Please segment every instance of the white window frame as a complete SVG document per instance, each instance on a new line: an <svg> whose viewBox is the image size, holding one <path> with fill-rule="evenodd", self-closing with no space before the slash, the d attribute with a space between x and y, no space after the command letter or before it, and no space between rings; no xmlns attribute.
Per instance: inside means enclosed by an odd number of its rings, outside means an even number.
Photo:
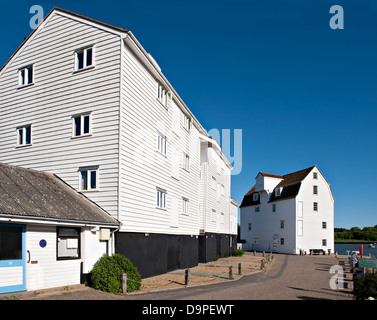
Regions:
<svg viewBox="0 0 377 320"><path fill-rule="evenodd" d="M191 131L191 118L185 114L183 116L183 125L185 129L189 132Z"/></svg>
<svg viewBox="0 0 377 320"><path fill-rule="evenodd" d="M72 116L72 137L75 138L87 136L91 136L92 134L92 119L91 112L86 112L88 113L77 114ZM87 116L89 120L88 127L89 125L89 131L85 133L84 131L84 127L85 119ZM76 122L75 120L77 119L80 118L80 132L77 136L76 133Z"/></svg>
<svg viewBox="0 0 377 320"><path fill-rule="evenodd" d="M160 132L157 132L157 150L162 154L166 156L167 152L167 139L165 135Z"/></svg>
<svg viewBox="0 0 377 320"><path fill-rule="evenodd" d="M281 196L282 188L281 186L280 188L276 188L275 191L275 197L280 197Z"/></svg>
<svg viewBox="0 0 377 320"><path fill-rule="evenodd" d="M322 239L322 246L327 247L327 239Z"/></svg>
<svg viewBox="0 0 377 320"><path fill-rule="evenodd" d="M284 229L285 227L285 220L280 220L280 229Z"/></svg>
<svg viewBox="0 0 377 320"><path fill-rule="evenodd" d="M318 179L318 173L317 172L313 172L313 179Z"/></svg>
<svg viewBox="0 0 377 320"><path fill-rule="evenodd" d="M327 223L328 222L324 221L322 223L322 229L327 229Z"/></svg>
<svg viewBox="0 0 377 320"><path fill-rule="evenodd" d="M158 81L157 86L157 100L165 107L169 106L168 105L168 97L169 91L166 90L164 86L162 86Z"/></svg>
<svg viewBox="0 0 377 320"><path fill-rule="evenodd" d="M32 64L21 68L18 70L19 84L20 87L26 86L34 84L34 65ZM32 80L33 81L29 82L29 75L31 69L31 74ZM22 75L23 73L23 77Z"/></svg>
<svg viewBox="0 0 377 320"><path fill-rule="evenodd" d="M317 185L313 185L313 195L318 195L318 186Z"/></svg>
<svg viewBox="0 0 377 320"><path fill-rule="evenodd" d="M187 215L189 215L189 199L188 199L184 197L182 197L182 214Z"/></svg>
<svg viewBox="0 0 377 320"><path fill-rule="evenodd" d="M79 191L85 191L83 192L92 191L98 191L99 189L99 168L98 166L95 166L91 167L81 167L78 169L79 177ZM96 186L92 187L92 173L96 174L95 175L95 185ZM85 189L84 183L84 179L83 181L84 176L83 173L86 172L86 179L87 179L86 183L86 187Z"/></svg>
<svg viewBox="0 0 377 320"><path fill-rule="evenodd" d="M188 154L185 152L183 152L183 168L188 171L190 171L190 158L189 154Z"/></svg>
<svg viewBox="0 0 377 320"><path fill-rule="evenodd" d="M258 201L259 195L258 193L253 193L253 200L254 202Z"/></svg>
<svg viewBox="0 0 377 320"><path fill-rule="evenodd" d="M74 70L77 71L85 70L96 67L95 66L95 61L94 56L95 58L95 52L94 45L90 45L92 46L83 47L85 48L76 49L74 53L75 62L74 63ZM91 49L92 51L92 64L88 65L87 58L87 51ZM79 60L78 55L81 53L83 53L83 67L81 68L79 68Z"/></svg>
<svg viewBox="0 0 377 320"><path fill-rule="evenodd" d="M30 123L29 125L25 125L23 126L17 127L16 131L17 133L17 147L26 146L31 146L32 144L32 127ZM30 139L29 143L26 143L27 129L31 130L30 131Z"/></svg>
<svg viewBox="0 0 377 320"><path fill-rule="evenodd" d="M318 212L318 202L313 202L313 211Z"/></svg>
<svg viewBox="0 0 377 320"><path fill-rule="evenodd" d="M157 187L156 188L156 196L157 194L156 201L156 208L162 209L166 210L167 205L166 204L166 199L167 191L164 189Z"/></svg>

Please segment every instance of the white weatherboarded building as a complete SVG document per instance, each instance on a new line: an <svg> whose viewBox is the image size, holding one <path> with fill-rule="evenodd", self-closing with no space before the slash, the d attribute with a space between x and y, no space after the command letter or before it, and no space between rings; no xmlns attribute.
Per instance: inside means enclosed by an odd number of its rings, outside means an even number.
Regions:
<svg viewBox="0 0 377 320"><path fill-rule="evenodd" d="M174 269L192 266L202 261L229 254L235 247L237 230L231 210L237 205L230 197L231 166L215 140L211 138L183 101L163 74L157 63L144 49L131 32L60 8L54 8L8 60L0 71L0 161L6 163L56 174L68 184L92 200L123 224L116 234L116 252L126 255L138 268L142 276L150 276Z"/></svg>
<svg viewBox="0 0 377 320"><path fill-rule="evenodd" d="M298 254L304 251L309 253L313 250L322 250L327 253L334 252L334 198L329 184L317 167L317 165L303 170L284 175L277 175L259 172L255 184L244 197L240 207L241 225L241 239L246 241L243 246L245 250L268 251L281 253Z"/></svg>

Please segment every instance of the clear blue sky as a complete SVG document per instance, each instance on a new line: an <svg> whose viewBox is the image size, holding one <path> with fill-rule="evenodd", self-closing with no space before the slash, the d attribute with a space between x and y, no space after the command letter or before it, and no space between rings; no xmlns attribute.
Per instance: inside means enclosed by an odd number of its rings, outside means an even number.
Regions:
<svg viewBox="0 0 377 320"><path fill-rule="evenodd" d="M335 227L372 226L377 224L376 198L377 192L377 129L377 0L332 1L272 0L267 1L241 0L121 0L83 0L39 1L3 0L1 4L0 35L2 42L0 53L0 65L4 63L30 32L29 21L32 16L28 11L33 4L42 5L46 15L55 5L132 31L144 47L158 62L163 72L188 106L206 129L243 129L243 166L240 174L232 177L232 197L241 202L244 194L251 188L259 171L277 174L284 174L317 165L331 185L335 199ZM333 30L329 27L330 7L336 4L344 6L344 30Z"/></svg>

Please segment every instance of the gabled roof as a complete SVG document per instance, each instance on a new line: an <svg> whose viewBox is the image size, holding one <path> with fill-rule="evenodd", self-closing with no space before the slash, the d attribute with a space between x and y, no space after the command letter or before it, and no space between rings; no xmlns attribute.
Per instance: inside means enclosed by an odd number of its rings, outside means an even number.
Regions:
<svg viewBox="0 0 377 320"><path fill-rule="evenodd" d="M129 33L130 31L123 28L112 25L83 15L64 9L58 7L54 7L44 18L38 26L38 27L33 30L29 35L21 44L0 69L0 73L5 67L13 58L20 50L33 36L40 28L47 19L51 16L53 12L60 12L74 16L78 18L84 19L88 21L92 22L109 29L113 30L117 32L125 33Z"/></svg>
<svg viewBox="0 0 377 320"><path fill-rule="evenodd" d="M48 173L38 171L0 163L0 217L35 219L51 221L68 222L107 225L116 227L120 225L120 222L111 216L105 211L93 202L75 190L55 175Z"/></svg>
<svg viewBox="0 0 377 320"><path fill-rule="evenodd" d="M276 175L265 173L260 172L258 173L264 176L271 177L283 179L275 188L274 190L278 188L283 188L280 196L275 198L275 192L273 191L270 196L269 202L273 202L283 200L292 199L296 197L300 189L301 183L312 170L316 166L313 166L308 168L298 171L284 175ZM242 202L240 206L241 207L260 204L260 200L254 201L253 198L253 193L255 193L255 184L245 195Z"/></svg>

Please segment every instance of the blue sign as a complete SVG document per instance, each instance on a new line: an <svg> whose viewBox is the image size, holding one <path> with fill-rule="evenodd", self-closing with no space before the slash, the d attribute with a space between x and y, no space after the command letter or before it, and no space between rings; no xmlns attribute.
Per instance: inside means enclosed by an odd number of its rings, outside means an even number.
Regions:
<svg viewBox="0 0 377 320"><path fill-rule="evenodd" d="M44 248L45 246L46 248L47 242L47 241L43 239L42 240L41 239L39 243L40 247Z"/></svg>

